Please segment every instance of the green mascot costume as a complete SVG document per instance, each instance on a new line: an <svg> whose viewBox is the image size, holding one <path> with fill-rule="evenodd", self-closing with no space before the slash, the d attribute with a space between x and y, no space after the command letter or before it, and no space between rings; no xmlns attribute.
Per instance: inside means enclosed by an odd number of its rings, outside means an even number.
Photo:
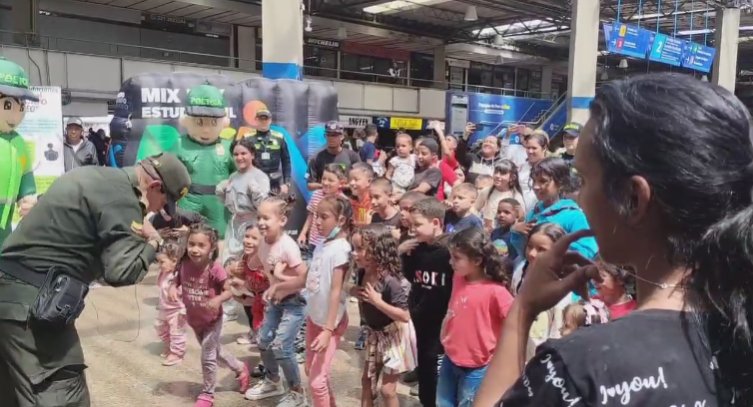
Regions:
<svg viewBox="0 0 753 407"><path fill-rule="evenodd" d="M32 157L27 149L25 141L15 130L23 120L25 113L25 100L38 101L37 97L28 89L29 83L27 75L19 65L4 59L0 59L0 247L11 231L12 218L17 203L22 216L29 211L36 201L36 187L32 170L33 166Z"/></svg>
<svg viewBox="0 0 753 407"><path fill-rule="evenodd" d="M216 185L229 177L234 170L234 164L230 150L230 141L219 138L222 130L230 124L225 110L226 104L221 91L214 86L200 85L190 89L184 115L181 119L181 125L187 132L174 147L174 152L186 166L190 174L192 183L187 196L180 201L180 206L185 209L199 213L207 219L212 227L219 231L220 237L224 238L225 229L228 223L229 215L222 201L215 194Z"/></svg>

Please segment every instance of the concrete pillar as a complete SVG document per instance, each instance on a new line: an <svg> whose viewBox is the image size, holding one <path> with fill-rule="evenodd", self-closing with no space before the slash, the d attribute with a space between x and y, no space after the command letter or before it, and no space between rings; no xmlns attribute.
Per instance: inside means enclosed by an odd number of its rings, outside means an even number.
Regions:
<svg viewBox="0 0 753 407"><path fill-rule="evenodd" d="M733 92L735 91L735 87L737 72L738 43L740 19L740 8L718 8L716 14L716 23L715 38L716 54L713 66L712 77L712 82Z"/></svg>
<svg viewBox="0 0 753 407"><path fill-rule="evenodd" d="M542 65L541 84L541 92L543 97L552 97L552 87L553 69L553 65Z"/></svg>
<svg viewBox="0 0 753 407"><path fill-rule="evenodd" d="M237 28L235 39L237 46L238 68L247 71L256 71L256 63L257 58L256 51L255 27L239 26Z"/></svg>
<svg viewBox="0 0 753 407"><path fill-rule="evenodd" d="M263 76L272 79L302 79L303 51L303 5L300 0L276 0L262 2L262 37L263 41L262 52L262 58Z"/></svg>
<svg viewBox="0 0 753 407"><path fill-rule="evenodd" d="M442 45L434 48L434 56L433 83L433 87L440 89L447 89L446 69L446 52L445 47L446 46Z"/></svg>
<svg viewBox="0 0 753 407"><path fill-rule="evenodd" d="M573 0L572 5L571 34L570 41L568 87L568 120L583 123L587 121L589 116L588 107L595 94L599 29L600 0Z"/></svg>

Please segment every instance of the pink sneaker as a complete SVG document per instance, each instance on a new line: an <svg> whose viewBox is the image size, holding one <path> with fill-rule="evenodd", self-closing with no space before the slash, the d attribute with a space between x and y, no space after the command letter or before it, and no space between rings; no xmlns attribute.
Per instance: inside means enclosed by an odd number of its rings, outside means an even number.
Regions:
<svg viewBox="0 0 753 407"><path fill-rule="evenodd" d="M239 383L239 390L241 394L245 393L249 389L250 385L250 372L248 367L246 363L243 363L243 369L240 374L237 375L237 379Z"/></svg>
<svg viewBox="0 0 753 407"><path fill-rule="evenodd" d="M205 393L203 393L198 396L196 401L194 405L194 407L213 407L213 395Z"/></svg>

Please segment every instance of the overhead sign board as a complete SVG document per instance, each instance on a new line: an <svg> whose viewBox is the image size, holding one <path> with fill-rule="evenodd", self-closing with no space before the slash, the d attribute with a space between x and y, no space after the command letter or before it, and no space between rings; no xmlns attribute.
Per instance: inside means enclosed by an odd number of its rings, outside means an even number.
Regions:
<svg viewBox="0 0 753 407"><path fill-rule="evenodd" d="M688 68L707 73L710 72L712 64L714 60L716 52L715 48L705 46L700 44L687 42L685 54L683 60L682 66Z"/></svg>
<svg viewBox="0 0 753 407"><path fill-rule="evenodd" d="M617 24L613 25L604 23L605 37L607 40L607 50L610 52L637 58L645 58L647 52L649 47L650 35L649 31L640 27L626 24Z"/></svg>
<svg viewBox="0 0 753 407"><path fill-rule="evenodd" d="M664 34L659 33L655 35L649 56L650 60L667 64L674 66L681 66L683 61L683 52L686 46L686 41L676 38L668 36Z"/></svg>

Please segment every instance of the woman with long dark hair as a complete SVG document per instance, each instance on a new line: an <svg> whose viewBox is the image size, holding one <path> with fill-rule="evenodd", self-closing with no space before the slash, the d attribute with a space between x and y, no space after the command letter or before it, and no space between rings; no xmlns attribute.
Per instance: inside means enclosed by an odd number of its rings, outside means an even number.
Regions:
<svg viewBox="0 0 753 407"><path fill-rule="evenodd" d="M504 334L475 403L479 407L496 405L511 406L753 406L753 205L753 149L750 120L746 107L726 89L679 74L653 74L633 77L603 85L591 106L591 116L581 136L574 165L583 181L579 198L605 261L629 268L637 280L637 310L618 320L580 330L563 339L548 341L540 346L535 357L524 367L524 351L531 319L573 290L584 289L589 279L599 277L593 264L566 250L571 243L589 234L586 230L566 236L535 261L506 319Z"/></svg>

